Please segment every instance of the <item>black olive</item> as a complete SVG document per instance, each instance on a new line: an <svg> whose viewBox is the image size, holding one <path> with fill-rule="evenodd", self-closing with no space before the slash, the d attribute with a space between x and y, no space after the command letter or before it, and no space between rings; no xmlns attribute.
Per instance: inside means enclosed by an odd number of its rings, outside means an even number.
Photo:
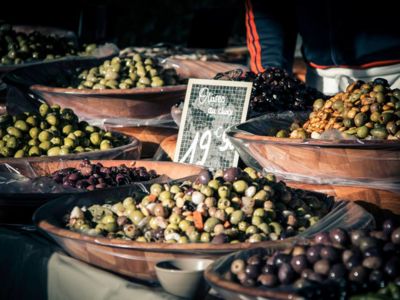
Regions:
<svg viewBox="0 0 400 300"><path fill-rule="evenodd" d="M332 242L343 246L347 244L349 240L349 238L347 232L340 228L337 228L330 231L329 235Z"/></svg>
<svg viewBox="0 0 400 300"><path fill-rule="evenodd" d="M378 247L373 247L369 248L364 251L364 255L365 257L376 256L381 256L382 254L382 248Z"/></svg>
<svg viewBox="0 0 400 300"><path fill-rule="evenodd" d="M339 252L338 250L331 246L325 246L321 248L320 254L321 258L326 259L333 263L339 261L340 257Z"/></svg>
<svg viewBox="0 0 400 300"><path fill-rule="evenodd" d="M316 235L314 239L315 242L319 244L325 244L330 243L330 240L329 233L325 232L321 232L317 234Z"/></svg>
<svg viewBox="0 0 400 300"><path fill-rule="evenodd" d="M312 272L313 274L313 270L309 269L304 269L301 273L301 277L305 279L309 279L307 278L309 277Z"/></svg>
<svg viewBox="0 0 400 300"><path fill-rule="evenodd" d="M343 279L346 275L347 271L345 265L341 263L339 263L332 266L329 272L329 278L331 279L338 280Z"/></svg>
<svg viewBox="0 0 400 300"><path fill-rule="evenodd" d="M359 245L360 239L366 236L366 234L365 230L353 230L351 233L351 241L353 245L357 246Z"/></svg>
<svg viewBox="0 0 400 300"><path fill-rule="evenodd" d="M395 277L400 276L400 259L396 257L391 257L393 258L389 259L385 265L384 270L387 275L392 279L397 278Z"/></svg>
<svg viewBox="0 0 400 300"><path fill-rule="evenodd" d="M377 256L369 256L364 259L362 264L365 268L372 269L376 270L377 269L381 268L383 261L382 263L382 258Z"/></svg>
<svg viewBox="0 0 400 300"><path fill-rule="evenodd" d="M368 249L373 247L377 247L379 245L379 241L375 238L371 237L361 237L359 241L359 247L362 252L366 251Z"/></svg>
<svg viewBox="0 0 400 300"><path fill-rule="evenodd" d="M400 244L400 227L396 228L392 233L391 236L391 240L393 244L398 245Z"/></svg>
<svg viewBox="0 0 400 300"><path fill-rule="evenodd" d="M372 231L368 234L372 237L379 240L386 241L388 240L388 235L383 231Z"/></svg>
<svg viewBox="0 0 400 300"><path fill-rule="evenodd" d="M289 263L291 258L288 254L280 253L278 253L275 257L274 261L274 265L277 267L278 267L282 264L285 263Z"/></svg>
<svg viewBox="0 0 400 300"><path fill-rule="evenodd" d="M352 255L345 263L346 268L350 270L351 269L357 266L361 265L362 261L362 259L361 257L357 255Z"/></svg>
<svg viewBox="0 0 400 300"><path fill-rule="evenodd" d="M374 288L381 287L381 286L384 282L384 276L381 270L372 270L369 276L369 283L373 285Z"/></svg>
<svg viewBox="0 0 400 300"><path fill-rule="evenodd" d="M203 170L198 176L197 181L201 184L207 184L212 178L212 174L207 170Z"/></svg>
<svg viewBox="0 0 400 300"><path fill-rule="evenodd" d="M247 277L254 279L258 277L259 273L259 267L256 265L246 265L245 269L245 273L249 276Z"/></svg>
<svg viewBox="0 0 400 300"><path fill-rule="evenodd" d="M308 265L308 261L306 255L296 255L298 256L293 256L290 263L292 267L297 273L301 273L304 269L306 269Z"/></svg>
<svg viewBox="0 0 400 300"><path fill-rule="evenodd" d="M247 259L247 263L250 265L254 265L259 266L261 265L261 259L259 255L254 255L252 256Z"/></svg>
<svg viewBox="0 0 400 300"><path fill-rule="evenodd" d="M321 259L315 263L313 268L315 272L320 274L323 275L328 275L329 273L330 268L330 264L328 260L326 259Z"/></svg>
<svg viewBox="0 0 400 300"><path fill-rule="evenodd" d="M276 286L278 282L278 278L273 274L261 274L257 279L260 284L267 287L272 287Z"/></svg>
<svg viewBox="0 0 400 300"><path fill-rule="evenodd" d="M212 239L211 243L214 244L220 244L227 243L229 240L228 236L225 234L222 233L217 235Z"/></svg>
<svg viewBox="0 0 400 300"><path fill-rule="evenodd" d="M321 258L320 255L321 246L317 245L316 246L312 246L308 248L306 254L308 261L312 264L313 264Z"/></svg>
<svg viewBox="0 0 400 300"><path fill-rule="evenodd" d="M367 269L362 266L356 266L349 271L349 280L355 282L361 283L365 282L368 277L368 273Z"/></svg>
<svg viewBox="0 0 400 300"><path fill-rule="evenodd" d="M324 277L323 275L312 271L308 276L307 280L314 282L320 283L324 281Z"/></svg>
<svg viewBox="0 0 400 300"><path fill-rule="evenodd" d="M393 219L395 218L392 218L385 220L382 226L385 233L390 236L395 228L396 228L397 222Z"/></svg>
<svg viewBox="0 0 400 300"><path fill-rule="evenodd" d="M383 252L386 254L384 255L390 254L396 252L397 249L395 244L394 244L390 242L386 243L385 244L383 247Z"/></svg>
<svg viewBox="0 0 400 300"><path fill-rule="evenodd" d="M238 168L233 167L225 170L223 175L223 179L228 182L233 182L241 178L242 176L242 171Z"/></svg>
<svg viewBox="0 0 400 300"><path fill-rule="evenodd" d="M270 265L266 264L262 267L261 272L264 274L275 274L277 272L277 268L273 265Z"/></svg>
<svg viewBox="0 0 400 300"><path fill-rule="evenodd" d="M278 277L281 283L284 284L288 284L292 283L295 278L296 277L295 272L291 266L287 263L282 263L278 271Z"/></svg>

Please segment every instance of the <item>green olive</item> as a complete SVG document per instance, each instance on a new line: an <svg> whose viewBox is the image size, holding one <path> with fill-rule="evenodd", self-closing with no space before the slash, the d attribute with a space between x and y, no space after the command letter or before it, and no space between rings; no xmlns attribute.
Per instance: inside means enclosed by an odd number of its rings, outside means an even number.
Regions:
<svg viewBox="0 0 400 300"><path fill-rule="evenodd" d="M21 138L22 136L22 132L18 129L14 127L8 127L7 129L7 133L11 136L13 136L17 138Z"/></svg>
<svg viewBox="0 0 400 300"><path fill-rule="evenodd" d="M150 193L156 196L157 196L163 191L163 187L159 184L157 183L150 185Z"/></svg>
<svg viewBox="0 0 400 300"><path fill-rule="evenodd" d="M60 152L61 148L57 146L55 147L53 147L48 150L47 153L48 156L56 156L60 155Z"/></svg>
<svg viewBox="0 0 400 300"><path fill-rule="evenodd" d="M26 132L30 129L29 128L26 122L22 120L19 120L14 123L14 127L20 130L21 131Z"/></svg>
<svg viewBox="0 0 400 300"><path fill-rule="evenodd" d="M244 214L242 210L235 210L230 216L230 222L231 224L235 224L235 225L242 221L244 218Z"/></svg>
<svg viewBox="0 0 400 300"><path fill-rule="evenodd" d="M204 231L209 232L207 233L213 232L214 228L217 224L220 224L220 220L214 217L209 217L204 224Z"/></svg>
<svg viewBox="0 0 400 300"><path fill-rule="evenodd" d="M360 127L364 125L368 120L368 116L364 113L361 112L357 114L354 118L354 122L357 127Z"/></svg>
<svg viewBox="0 0 400 300"><path fill-rule="evenodd" d="M246 181L242 180L238 180L233 183L233 188L235 192L242 194L245 192L248 187L248 185Z"/></svg>
<svg viewBox="0 0 400 300"><path fill-rule="evenodd" d="M0 154L4 157L10 157L12 154L12 152L10 148L3 146L0 150Z"/></svg>
<svg viewBox="0 0 400 300"><path fill-rule="evenodd" d="M40 156L41 154L40 148L36 146L32 146L29 150L28 153L28 155L32 157L33 156Z"/></svg>
<svg viewBox="0 0 400 300"><path fill-rule="evenodd" d="M144 217L143 213L139 210L137 210L133 211L130 215L129 213L128 217L132 222L133 224L138 225L144 218Z"/></svg>
<svg viewBox="0 0 400 300"><path fill-rule="evenodd" d="M101 137L99 133L95 132L93 133L91 133L90 137L90 141L93 145L97 146L100 145L101 141Z"/></svg>
<svg viewBox="0 0 400 300"><path fill-rule="evenodd" d="M366 138L367 137L369 133L369 129L365 126L362 126L357 129L357 136L362 139Z"/></svg>
<svg viewBox="0 0 400 300"><path fill-rule="evenodd" d="M40 143L39 146L40 149L46 152L50 149L52 145L51 142L47 141L44 141Z"/></svg>
<svg viewBox="0 0 400 300"><path fill-rule="evenodd" d="M65 147L61 147L59 151L59 155L66 155L70 154L70 152L69 148Z"/></svg>
<svg viewBox="0 0 400 300"><path fill-rule="evenodd" d="M19 150L15 152L14 157L16 158L20 158L24 157L25 154L23 150Z"/></svg>
<svg viewBox="0 0 400 300"><path fill-rule="evenodd" d="M375 128L370 131L370 132L373 137L380 139L386 139L388 135L388 133L386 129L382 128Z"/></svg>
<svg viewBox="0 0 400 300"><path fill-rule="evenodd" d="M103 140L102 142L101 140L100 146L100 150L108 150L112 148L113 148L111 142L108 140Z"/></svg>
<svg viewBox="0 0 400 300"><path fill-rule="evenodd" d="M43 117L47 115L50 110L50 107L46 104L42 104L41 106L40 104L39 111L40 115Z"/></svg>
<svg viewBox="0 0 400 300"><path fill-rule="evenodd" d="M59 120L57 116L53 113L46 115L46 119L47 123L51 125L52 126L57 126L59 124Z"/></svg>

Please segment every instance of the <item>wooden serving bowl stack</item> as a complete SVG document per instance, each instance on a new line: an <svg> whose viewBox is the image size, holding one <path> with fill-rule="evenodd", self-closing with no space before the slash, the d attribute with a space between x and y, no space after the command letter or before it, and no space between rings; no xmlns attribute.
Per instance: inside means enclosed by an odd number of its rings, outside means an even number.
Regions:
<svg viewBox="0 0 400 300"><path fill-rule="evenodd" d="M327 140L278 138L273 136L265 136L271 131L271 127L274 121L270 116L263 116L233 127L226 132L228 136L243 160L246 164L260 170L273 173L286 181L305 183L320 191L329 190L331 194L351 200L365 200L384 209L389 209L398 214L400 213L400 142L396 141L350 140ZM362 199L366 194L368 199Z"/></svg>

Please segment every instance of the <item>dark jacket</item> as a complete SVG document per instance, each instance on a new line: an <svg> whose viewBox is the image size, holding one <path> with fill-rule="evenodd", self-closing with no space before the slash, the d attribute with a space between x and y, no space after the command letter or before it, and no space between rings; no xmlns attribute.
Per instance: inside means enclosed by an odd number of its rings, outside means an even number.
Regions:
<svg viewBox="0 0 400 300"><path fill-rule="evenodd" d="M303 42L302 50L303 56L309 65L318 68L327 68L336 66L356 68L366 68L376 66L400 63L400 15L397 8L397 1L382 0L375 2L348 0L297 0L293 1L277 0L246 0L246 17L247 39L248 46L251 57L250 65L252 70L258 72L267 66L277 66L290 70L292 66L297 33L301 35Z"/></svg>

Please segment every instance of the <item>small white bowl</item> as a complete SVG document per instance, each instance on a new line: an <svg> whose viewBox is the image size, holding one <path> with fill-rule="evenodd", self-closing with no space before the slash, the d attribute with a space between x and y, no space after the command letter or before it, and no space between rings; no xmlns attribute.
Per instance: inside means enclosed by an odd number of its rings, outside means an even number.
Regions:
<svg viewBox="0 0 400 300"><path fill-rule="evenodd" d="M160 283L165 290L170 293L177 296L187 298L193 298L195 297L199 299L204 298L209 289L209 287L203 276L204 270L214 261L209 259L173 259L158 262L155 267L156 273Z"/></svg>

